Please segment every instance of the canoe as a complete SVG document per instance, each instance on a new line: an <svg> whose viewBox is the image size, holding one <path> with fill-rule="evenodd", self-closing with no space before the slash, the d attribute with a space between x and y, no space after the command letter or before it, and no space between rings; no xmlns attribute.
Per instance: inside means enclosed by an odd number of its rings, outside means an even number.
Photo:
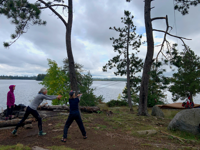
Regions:
<svg viewBox="0 0 200 150"><path fill-rule="evenodd" d="M182 103L172 103L170 104L158 105L156 105L162 109L188 109L184 107L183 108ZM200 104L194 104L194 108L200 108Z"/></svg>

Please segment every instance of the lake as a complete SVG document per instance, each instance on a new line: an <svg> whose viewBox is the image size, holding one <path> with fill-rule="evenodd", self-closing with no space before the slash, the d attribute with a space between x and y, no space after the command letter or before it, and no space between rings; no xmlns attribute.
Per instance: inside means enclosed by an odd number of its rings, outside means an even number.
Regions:
<svg viewBox="0 0 200 150"><path fill-rule="evenodd" d="M43 86L39 84L40 82L41 81L29 80L0 80L0 110L1 108L5 109L6 107L7 97L7 93L9 90L9 86L12 85L16 85L16 88L14 92L15 96L15 102L16 104L20 104L29 105L30 102L35 96L38 92ZM121 94L123 89L124 89L126 83L122 81L94 81L92 87L97 89L94 92L95 95L100 96L98 95L103 95L105 99L105 102L109 101L111 99L115 99L117 98L119 94ZM51 104L51 102L52 101L48 100L48 104Z"/></svg>
<svg viewBox="0 0 200 150"><path fill-rule="evenodd" d="M29 80L0 80L0 109L6 109L7 93L9 90L9 86L12 85L16 85L15 95L16 103L16 104L20 104L29 105L30 102L35 96L38 92L43 86L38 83L41 81ZM104 101L107 102L112 99L117 99L118 95L121 94L122 94L122 90L124 89L126 82L120 81L94 81L92 87L97 89L94 92L94 94L98 96L102 94L105 99ZM172 103L171 97L172 97L170 92L166 91L168 92L164 92L167 94L167 99L168 103ZM199 104L199 95L198 95L194 98L194 102ZM50 106L51 102L49 100L47 101Z"/></svg>

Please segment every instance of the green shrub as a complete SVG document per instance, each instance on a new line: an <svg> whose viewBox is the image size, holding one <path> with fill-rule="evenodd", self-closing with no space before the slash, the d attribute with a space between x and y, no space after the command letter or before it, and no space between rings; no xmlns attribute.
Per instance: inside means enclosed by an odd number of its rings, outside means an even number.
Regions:
<svg viewBox="0 0 200 150"><path fill-rule="evenodd" d="M121 101L117 100L112 100L108 102L107 103L108 108L109 107L122 106L126 106L129 104L124 100Z"/></svg>

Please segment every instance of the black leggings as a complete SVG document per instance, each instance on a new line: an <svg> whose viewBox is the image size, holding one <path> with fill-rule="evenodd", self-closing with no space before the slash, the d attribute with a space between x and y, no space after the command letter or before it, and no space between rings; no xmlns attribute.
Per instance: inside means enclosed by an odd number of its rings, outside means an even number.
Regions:
<svg viewBox="0 0 200 150"><path fill-rule="evenodd" d="M10 109L8 105L7 108L7 110L6 117L10 117L12 115L13 109L14 105L13 107L12 105Z"/></svg>
<svg viewBox="0 0 200 150"><path fill-rule="evenodd" d="M15 129L17 130L20 126L22 126L24 121L28 118L29 114L32 114L38 121L38 125L39 131L42 131L42 120L40 116L36 110L34 110L28 106L25 113L23 118L17 125Z"/></svg>
<svg viewBox="0 0 200 150"><path fill-rule="evenodd" d="M78 124L79 128L81 131L83 136L86 136L86 132L84 127L83 124L81 117L79 112L75 114L69 114L69 116L67 120L65 125L64 130L63 138L67 138L67 135L68 129L73 121L76 120L77 124Z"/></svg>

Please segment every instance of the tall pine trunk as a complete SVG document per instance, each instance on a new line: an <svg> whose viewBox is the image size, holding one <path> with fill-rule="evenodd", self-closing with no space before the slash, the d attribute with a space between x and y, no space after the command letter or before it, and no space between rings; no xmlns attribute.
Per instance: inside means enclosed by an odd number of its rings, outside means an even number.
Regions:
<svg viewBox="0 0 200 150"><path fill-rule="evenodd" d="M154 46L154 42L152 29L151 16L151 1L153 0L145 0L145 4L144 13L145 24L147 40L147 52L145 61L143 70L142 79L140 90L140 97L139 106L138 115L142 115L144 116L148 115L147 108L147 104L148 88L150 73L151 66L153 62Z"/></svg>
<svg viewBox="0 0 200 150"><path fill-rule="evenodd" d="M76 92L76 96L78 93L78 89L79 91L78 87L76 75L75 69L75 65L72 51L71 42L71 33L72 29L73 13L73 5L72 0L68 0L68 22L66 34L66 42L67 50L69 65L69 70L70 84L71 90L77 91ZM80 108L80 102L78 105L79 108L79 112L81 115L82 116Z"/></svg>
<svg viewBox="0 0 200 150"><path fill-rule="evenodd" d="M69 6L68 11L69 11L68 14L68 24L66 28L66 42L67 52L69 64L69 70L70 84L71 90L72 90L76 91L76 95L78 92L78 88L76 75L75 68L74 60L72 51L71 42L71 33L72 29L73 13L73 5L72 0L68 0L68 8Z"/></svg>
<svg viewBox="0 0 200 150"><path fill-rule="evenodd" d="M128 102L130 110L131 111L133 111L131 98L130 85L130 72L129 67L130 63L129 56L129 44L130 30L130 25L128 25L128 31L127 46L127 88Z"/></svg>

